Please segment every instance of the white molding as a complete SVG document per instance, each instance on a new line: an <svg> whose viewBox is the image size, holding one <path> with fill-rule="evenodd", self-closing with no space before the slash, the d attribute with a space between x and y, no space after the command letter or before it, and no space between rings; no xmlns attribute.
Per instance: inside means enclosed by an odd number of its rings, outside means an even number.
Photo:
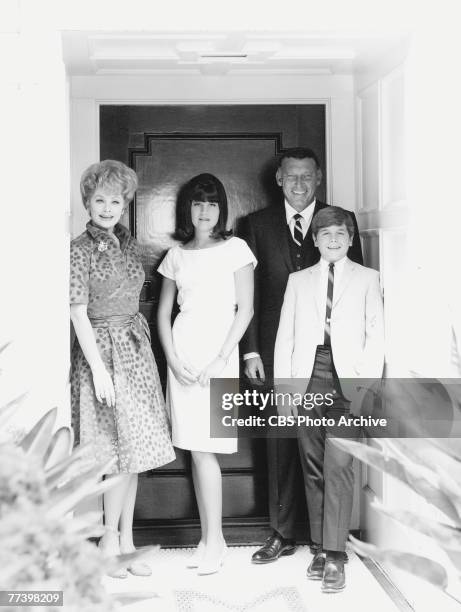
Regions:
<svg viewBox="0 0 461 612"><path fill-rule="evenodd" d="M383 210L383 151L382 153L383 145L383 141L382 132L383 128L382 123L382 84L381 80L377 82L378 96L378 131L377 129L378 137L378 141L377 145L378 151L378 210L381 211Z"/></svg>
<svg viewBox="0 0 461 612"><path fill-rule="evenodd" d="M358 136L360 139L356 149L359 165L359 170L358 174L360 182L359 194L361 206L359 210L361 213L377 211L381 210L381 204L382 196L381 192L382 174L382 160L381 149L382 145L381 130L380 86L378 82L374 82L356 94L356 99L358 107L357 128ZM377 137L377 141L375 144L375 149L377 156L376 178L378 183L377 188L377 202L371 207L364 199L364 184L367 178L363 170L364 152L364 133L363 128L364 108L364 103L370 98L376 96L377 102L377 115L376 119L377 123L376 129Z"/></svg>
<svg viewBox="0 0 461 612"><path fill-rule="evenodd" d="M325 161L327 178L325 188L326 198L328 203L332 202L333 195L334 191L333 187L334 183L333 160L333 150L332 135L333 131L332 126L332 119L331 98L325 99Z"/></svg>
<svg viewBox="0 0 461 612"><path fill-rule="evenodd" d="M155 106L160 105L242 105L250 106L255 105L290 105L292 104L303 105L326 104L331 102L331 97L311 98L300 97L292 98L278 98L274 99L270 98L229 98L229 97L217 99L211 98L170 98L146 99L94 98L97 105L151 105Z"/></svg>
<svg viewBox="0 0 461 612"><path fill-rule="evenodd" d="M358 202L357 210L360 212L365 211L363 199L363 141L362 118L362 99L360 96L356 96L355 101L356 131L356 141L355 145L356 163L356 191Z"/></svg>
<svg viewBox="0 0 461 612"><path fill-rule="evenodd" d="M381 141L380 152L382 149L382 158L380 163L381 185L381 204L380 209L386 209L400 205L406 198L405 188L403 191L404 197L397 200L385 199L385 192L389 193L392 190L385 186L385 179L388 174L385 174L384 155L387 152L383 150L388 139L385 138L383 114L385 110L389 108L389 94L392 83L401 77L403 89L402 94L402 101L404 104L405 96L405 73L404 66L400 65L386 75L379 81L380 91L380 143ZM396 133L395 126L387 125L387 134L391 134ZM406 160L405 151L402 151L404 163ZM405 138L401 147L405 148Z"/></svg>

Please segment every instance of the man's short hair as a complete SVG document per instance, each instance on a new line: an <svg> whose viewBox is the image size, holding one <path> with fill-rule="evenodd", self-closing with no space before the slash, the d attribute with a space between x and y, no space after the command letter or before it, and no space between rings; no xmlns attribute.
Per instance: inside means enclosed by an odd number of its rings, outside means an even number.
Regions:
<svg viewBox="0 0 461 612"><path fill-rule="evenodd" d="M304 159L312 159L315 163L318 170L320 167L319 161L316 153L312 149L305 147L296 147L294 148L289 148L282 151L278 158L278 167L280 168L282 164L283 160L288 158L301 160Z"/></svg>
<svg viewBox="0 0 461 612"><path fill-rule="evenodd" d="M312 220L311 226L313 236L316 236L320 230L334 225L339 226L345 224L350 237L353 238L355 230L353 222L350 213L341 207L331 206L327 206L316 213Z"/></svg>

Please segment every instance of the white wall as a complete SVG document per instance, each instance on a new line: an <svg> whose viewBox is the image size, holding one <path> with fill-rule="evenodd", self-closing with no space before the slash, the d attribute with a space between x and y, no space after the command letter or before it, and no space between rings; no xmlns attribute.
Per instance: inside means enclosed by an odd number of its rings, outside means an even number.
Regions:
<svg viewBox="0 0 461 612"><path fill-rule="evenodd" d="M445 166L453 164L453 150L448 145L451 131L456 125L456 116L446 112L446 93L451 81L446 69L441 80L436 69L455 56L434 52L435 44L427 50L421 33L412 39L405 60L397 65L376 65L356 78L357 136L357 181L362 227L366 228L370 249L379 263L384 291L386 332L386 370L389 377L423 376L434 377L459 377L459 364L453 361L452 328L459 319L460 306L458 277L459 255L459 203L454 200L456 176L443 171ZM368 505L375 495L388 506L409 510L441 520L432 507L391 479L365 468L363 482L362 525L370 541L384 548L401 549L445 561L447 557L426 538L378 515ZM425 583L387 565L385 569L416 610L454 609L454 604ZM434 63L434 54L440 61Z"/></svg>
<svg viewBox="0 0 461 612"><path fill-rule="evenodd" d="M98 112L99 104L195 104L206 103L278 104L327 103L327 172L329 178L327 188L329 202L337 203L352 210L356 209L355 181L353 80L351 76L340 76L302 77L298 76L246 77L208 77L180 76L144 77L72 77L71 82L71 115L70 119L72 148L71 181L72 205L72 236L78 235L85 228L86 214L80 202L78 184L81 173L89 164L99 159Z"/></svg>
<svg viewBox="0 0 461 612"><path fill-rule="evenodd" d="M56 405L59 409L59 423L69 422L68 402L69 340L68 289L69 191L68 90L59 35L52 31L39 35L26 20L19 21L25 14L11 10L10 21L2 21L0 35L1 55L8 58L8 73L2 75L0 90L2 109L0 116L2 185L2 236L0 242L1 291L0 310L0 344L12 342L0 359L0 405L23 392L28 393L11 424L12 429L28 428L46 411Z"/></svg>

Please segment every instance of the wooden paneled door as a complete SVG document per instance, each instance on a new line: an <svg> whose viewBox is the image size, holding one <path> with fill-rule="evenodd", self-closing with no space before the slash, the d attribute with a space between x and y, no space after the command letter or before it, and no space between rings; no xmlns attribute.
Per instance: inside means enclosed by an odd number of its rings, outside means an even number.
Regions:
<svg viewBox="0 0 461 612"><path fill-rule="evenodd" d="M166 366L158 338L155 322L161 278L155 270L167 249L174 244L171 235L174 229L176 196L182 185L193 176L202 172L210 172L222 179L229 201L229 223L237 230L240 218L273 202L282 205L279 188L274 184L275 157L282 149L295 146L309 146L318 153L325 177L325 106L321 104L308 105L265 105L139 106L103 105L100 109L100 159L117 159L128 164L137 172L140 183L136 199L125 221L142 246L146 280L139 307L146 316L151 328L153 349L163 383L166 377ZM170 544L186 544L197 541L198 515L192 486L189 453L178 449L174 463L140 475L135 515L135 534L138 543L158 541ZM227 539L236 542L260 542L268 522L267 485L265 442L260 439L250 440L240 440L238 454L219 456L223 474L223 513ZM300 481L300 498L304 496ZM324 200L324 192L317 195Z"/></svg>

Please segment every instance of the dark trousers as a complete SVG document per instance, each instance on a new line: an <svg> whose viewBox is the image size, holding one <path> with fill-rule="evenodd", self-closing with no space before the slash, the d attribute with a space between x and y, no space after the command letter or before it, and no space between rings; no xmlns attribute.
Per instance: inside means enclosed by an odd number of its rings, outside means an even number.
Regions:
<svg viewBox="0 0 461 612"><path fill-rule="evenodd" d="M328 427L312 427L299 428L298 435L298 442L304 481L305 492L309 515L309 521L312 541L322 546L325 550L344 551L349 530L352 510L354 477L352 466L352 456L333 445ZM349 402L343 397L335 370L330 346L319 345L317 349L312 375L307 391L325 393L334 391L335 397L332 406L310 411L313 418L324 416L338 420L340 416L349 414ZM348 437L357 438L359 431L348 429Z"/></svg>
<svg viewBox="0 0 461 612"><path fill-rule="evenodd" d="M297 484L299 480L300 460L297 440L292 438L267 438L268 479L269 489L269 506L270 526L285 538L295 539L295 524L298 507L297 501L299 492Z"/></svg>
<svg viewBox="0 0 461 612"><path fill-rule="evenodd" d="M295 539L295 525L299 505L298 500L301 493L299 485L302 481L298 443L296 438L273 438L269 437L266 439L267 455L268 483L268 495L270 526L283 537L289 539ZM266 383L265 391L270 392L273 384L273 366L265 361Z"/></svg>

